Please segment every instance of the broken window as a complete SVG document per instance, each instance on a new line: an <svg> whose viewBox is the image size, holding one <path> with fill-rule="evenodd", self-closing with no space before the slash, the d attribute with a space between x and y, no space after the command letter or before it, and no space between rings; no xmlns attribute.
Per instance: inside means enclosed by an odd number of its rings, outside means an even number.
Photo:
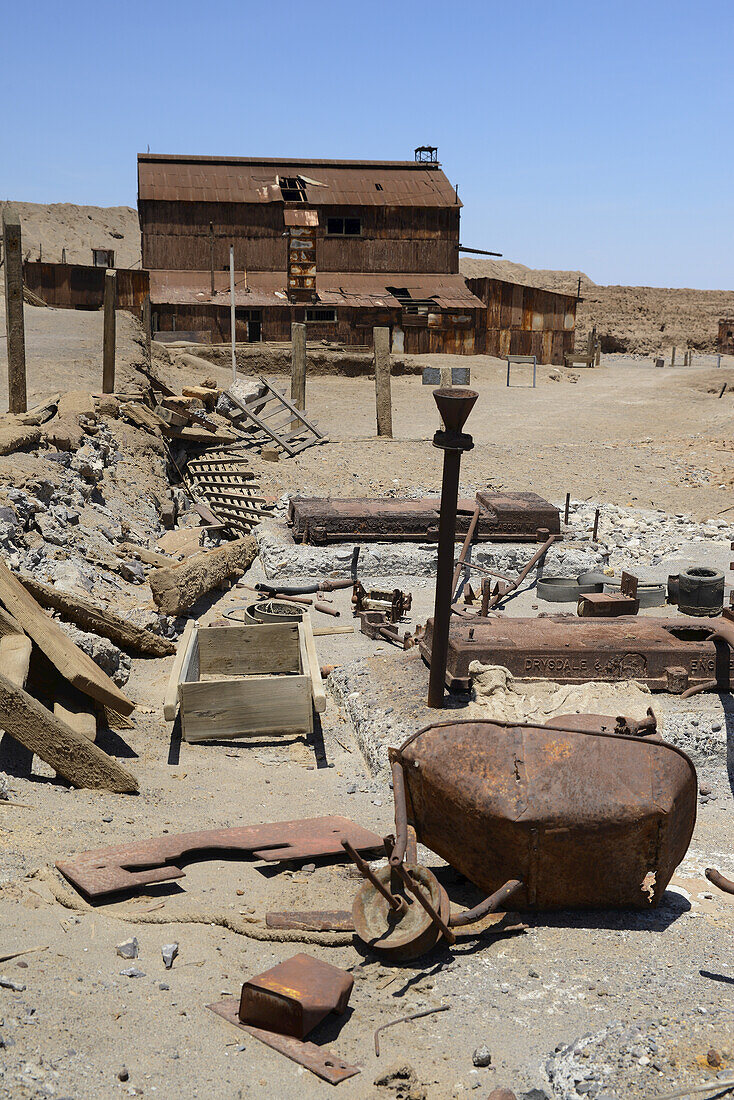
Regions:
<svg viewBox="0 0 734 1100"><path fill-rule="evenodd" d="M279 177L279 184L283 200L293 202L306 202L306 190L305 185L300 177Z"/></svg>
<svg viewBox="0 0 734 1100"><path fill-rule="evenodd" d="M336 309L318 308L306 308L306 322L319 323L335 323L337 319L336 314Z"/></svg>
<svg viewBox="0 0 734 1100"><path fill-rule="evenodd" d="M327 235L361 236L361 219L357 217L331 217L327 219Z"/></svg>

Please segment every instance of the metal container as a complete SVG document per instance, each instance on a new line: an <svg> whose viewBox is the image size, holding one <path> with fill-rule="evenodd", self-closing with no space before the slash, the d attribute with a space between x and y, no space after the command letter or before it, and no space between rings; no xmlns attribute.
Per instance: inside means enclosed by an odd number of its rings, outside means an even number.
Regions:
<svg viewBox="0 0 734 1100"><path fill-rule="evenodd" d="M331 1012L342 1014L346 1011L353 985L353 977L344 971L320 960L301 953L257 976L245 981L242 987L238 1016L241 1022L259 1028L303 1039Z"/></svg>
<svg viewBox="0 0 734 1100"><path fill-rule="evenodd" d="M685 753L657 738L614 734L615 719L602 716L565 716L549 726L509 725L489 721L440 723L419 731L390 756L403 767L408 820L415 826L418 840L442 857L486 894L493 893L510 879L521 879L524 887L512 904L522 909L601 908L649 908L658 904L678 863L685 857L695 823L697 782L695 768ZM593 729L573 729L583 721Z"/></svg>

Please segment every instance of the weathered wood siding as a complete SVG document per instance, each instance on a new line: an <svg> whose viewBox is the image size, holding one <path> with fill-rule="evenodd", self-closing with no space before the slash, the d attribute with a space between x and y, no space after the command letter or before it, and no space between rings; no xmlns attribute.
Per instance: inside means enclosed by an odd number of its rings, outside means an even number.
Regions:
<svg viewBox="0 0 734 1100"><path fill-rule="evenodd" d="M539 363L563 365L565 354L574 351L575 322L577 301L574 296L490 278L466 279L468 288L487 306L482 322L483 332L483 350L487 354L502 357L510 354L535 355Z"/></svg>
<svg viewBox="0 0 734 1100"><path fill-rule="evenodd" d="M252 271L286 271L287 251L282 203L223 203L140 201L143 266L149 269L208 270L210 266L210 221L214 232L214 265L217 270L229 269L229 244L234 243L236 268ZM318 271L458 273L459 208L320 206L316 242L316 262ZM362 233L360 237L332 236L327 235L328 217L360 217Z"/></svg>
<svg viewBox="0 0 734 1100"><path fill-rule="evenodd" d="M97 266L27 261L23 265L23 280L28 289L42 298L48 305L61 308L93 310L103 308L105 269ZM144 298L149 292L149 274L147 270L129 269L116 269L116 308L127 310L140 318Z"/></svg>

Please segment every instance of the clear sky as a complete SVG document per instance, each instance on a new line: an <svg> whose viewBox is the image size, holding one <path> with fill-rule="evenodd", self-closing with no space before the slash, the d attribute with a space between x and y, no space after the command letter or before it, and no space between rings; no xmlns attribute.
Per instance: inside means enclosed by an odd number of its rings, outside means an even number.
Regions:
<svg viewBox="0 0 734 1100"><path fill-rule="evenodd" d="M437 145L443 168L463 199L462 244L503 252L504 257L534 267L583 269L598 283L734 289L732 178L734 0L492 0L458 3L411 0L396 2L201 0L96 0L5 4L2 16L0 198L30 201L135 206L138 151L329 158L411 159L416 144Z"/></svg>

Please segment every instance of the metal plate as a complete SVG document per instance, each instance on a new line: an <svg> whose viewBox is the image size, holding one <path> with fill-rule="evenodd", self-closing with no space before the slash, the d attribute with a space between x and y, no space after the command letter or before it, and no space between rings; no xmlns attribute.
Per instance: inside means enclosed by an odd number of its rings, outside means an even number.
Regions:
<svg viewBox="0 0 734 1100"><path fill-rule="evenodd" d="M624 679L636 679L654 690L683 691L688 687L706 683L715 677L715 647L711 637L720 620L712 619L704 623L684 618L623 617L610 620L551 615L537 618L453 619L450 631L446 683L453 690L467 690L470 686L469 665L473 660L505 667L517 678L543 677L561 683L614 682ZM419 645L423 660L430 661L433 621L429 619Z"/></svg>
<svg viewBox="0 0 734 1100"><path fill-rule="evenodd" d="M375 834L340 816L324 817L163 836L130 844L88 851L73 859L58 861L55 866L78 889L88 897L92 898L184 877L185 873L176 864L183 860L200 860L235 853L269 861L313 858L323 856L346 858L340 841L347 839L357 851L364 853L384 851L382 840Z"/></svg>
<svg viewBox="0 0 734 1100"><path fill-rule="evenodd" d="M326 1048L288 1036L281 1035L241 1023L238 1017L238 1002L236 998L227 998L219 1002L207 1005L207 1008L241 1030L246 1032L329 1083L335 1085L361 1072L361 1067L347 1063Z"/></svg>
<svg viewBox="0 0 734 1100"><path fill-rule="evenodd" d="M295 497L290 500L288 521L292 525L294 539L317 544L349 540L370 541L383 539L421 541L437 541L440 500L430 497L417 500L395 499L306 498ZM476 535L478 541L536 541L538 528L545 527L552 533L560 533L560 512L541 498L529 493L477 493L477 501L482 505ZM457 518L456 538L465 538L476 503L468 498L457 502L461 510Z"/></svg>

